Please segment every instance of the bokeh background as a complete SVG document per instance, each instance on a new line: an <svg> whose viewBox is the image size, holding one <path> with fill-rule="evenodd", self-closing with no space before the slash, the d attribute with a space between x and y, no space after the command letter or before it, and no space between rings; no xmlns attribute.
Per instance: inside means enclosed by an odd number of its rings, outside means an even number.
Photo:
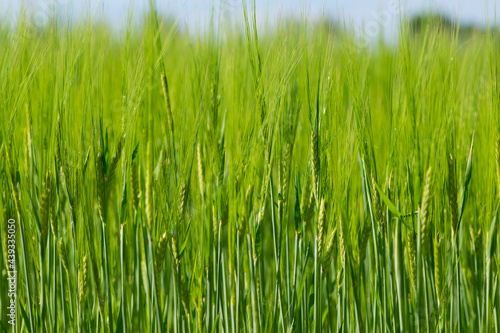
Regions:
<svg viewBox="0 0 500 333"><path fill-rule="evenodd" d="M433 13L443 15L464 25L473 25L483 29L487 24L494 25L500 17L500 1L495 0L346 0L256 0L257 21L262 32L271 28L279 21L292 18L297 19L305 17L312 20L324 17L341 23L345 23L354 28L357 34L364 34L369 39L381 35L387 40L393 40L397 33L401 13L406 16ZM3 24L15 24L23 7L37 27L42 27L55 17L74 21L82 18L103 19L117 32L123 31L132 8L134 21L138 23L148 10L148 0L127 1L123 0L0 0L0 14ZM193 33L202 33L209 25L213 12L222 15L224 24L241 25L243 20L242 1L236 0L157 0L157 8L161 14L177 22L178 29L186 29ZM253 6L253 1L248 1L249 7Z"/></svg>

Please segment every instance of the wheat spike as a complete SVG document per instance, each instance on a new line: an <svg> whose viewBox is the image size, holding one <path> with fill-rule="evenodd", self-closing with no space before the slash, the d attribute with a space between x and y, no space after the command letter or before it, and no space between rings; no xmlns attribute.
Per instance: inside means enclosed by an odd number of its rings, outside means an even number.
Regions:
<svg viewBox="0 0 500 333"><path fill-rule="evenodd" d="M443 277L442 272L443 262L442 262L444 254L442 250L441 238L440 238L439 231L434 239L434 273L436 293L440 307L443 303Z"/></svg>
<svg viewBox="0 0 500 333"><path fill-rule="evenodd" d="M106 177L105 162L105 158L103 154L99 152L96 157L96 166L97 188L97 195L98 211L102 222L106 224Z"/></svg>
<svg viewBox="0 0 500 333"><path fill-rule="evenodd" d="M109 167L107 171L107 184L106 184L108 191L112 187L109 185L113 182L115 173L120 159L121 157L124 146L125 136L121 136L114 153L109 164Z"/></svg>
<svg viewBox="0 0 500 333"><path fill-rule="evenodd" d="M139 198L140 192L139 185L138 164L135 153L132 157L131 168L131 182L130 180L133 205L134 209L137 210L139 205Z"/></svg>
<svg viewBox="0 0 500 333"><path fill-rule="evenodd" d="M157 286L157 290L159 290L160 284L160 273L163 266L165 255L167 243L167 236L166 231L159 239L156 251L156 262L154 266L155 272L155 281Z"/></svg>
<svg viewBox="0 0 500 333"><path fill-rule="evenodd" d="M333 229L328 237L328 241L321 259L322 261L322 268L324 271L331 262L332 261L334 248L335 240L336 229Z"/></svg>
<svg viewBox="0 0 500 333"><path fill-rule="evenodd" d="M317 236L316 236L318 240L318 258L321 258L324 242L324 231L326 215L325 210L325 201L323 197L321 200L319 213L318 222L318 227Z"/></svg>
<svg viewBox="0 0 500 333"><path fill-rule="evenodd" d="M416 289L416 269L417 271L416 264L416 234L412 231L408 231L407 235L406 250L406 254L408 262L408 269L410 277L411 282L414 289L415 291Z"/></svg>
<svg viewBox="0 0 500 333"><path fill-rule="evenodd" d="M62 264L66 271L68 272L68 265L67 254L65 246L63 242L62 238L61 238L58 243L58 248Z"/></svg>
<svg viewBox="0 0 500 333"><path fill-rule="evenodd" d="M372 188L372 204L374 213L378 228L381 233L385 235L385 223L381 205L380 201L380 197L376 185L376 180L373 174L371 174Z"/></svg>
<svg viewBox="0 0 500 333"><path fill-rule="evenodd" d="M425 257L429 250L430 233L431 229L430 225L431 211L430 213L431 208L432 192L431 194L432 176L432 169L430 166L426 174L425 184L424 188L420 218L421 228L421 246L422 256Z"/></svg>
<svg viewBox="0 0 500 333"><path fill-rule="evenodd" d="M175 235L172 235L171 239L172 253L174 261L177 264L175 265L179 265L180 263L180 256L179 256L177 240Z"/></svg>
<svg viewBox="0 0 500 333"><path fill-rule="evenodd" d="M79 276L80 285L79 292L80 296L79 298L81 303L83 303L85 299L87 294L88 276L88 262L87 255L84 255L82 262L82 268L79 272L80 278Z"/></svg>

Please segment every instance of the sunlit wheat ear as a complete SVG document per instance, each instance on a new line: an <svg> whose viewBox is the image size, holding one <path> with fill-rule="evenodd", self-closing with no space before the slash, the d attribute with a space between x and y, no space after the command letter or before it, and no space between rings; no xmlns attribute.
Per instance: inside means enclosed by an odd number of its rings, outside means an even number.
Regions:
<svg viewBox="0 0 500 333"><path fill-rule="evenodd" d="M455 181L455 166L454 159L450 153L448 160L449 177L448 182L449 180L448 187L448 191L450 206L451 218L452 224L452 228L455 235L457 234L458 222L458 214L457 195Z"/></svg>
<svg viewBox="0 0 500 333"><path fill-rule="evenodd" d="M130 175L131 179L130 184L131 189L133 206L135 210L137 210L139 205L139 197L140 193L139 180L138 167L138 163L137 159L133 155L131 164Z"/></svg>
<svg viewBox="0 0 500 333"><path fill-rule="evenodd" d="M345 230L341 216L339 216L338 224L339 238L339 256L341 260L341 264L343 268L345 268L345 264L346 246Z"/></svg>
<svg viewBox="0 0 500 333"><path fill-rule="evenodd" d="M318 256L320 259L322 254L324 243L324 232L326 215L325 208L325 201L323 197L321 200L319 213L318 222L317 238L318 240Z"/></svg>
<svg viewBox="0 0 500 333"><path fill-rule="evenodd" d="M432 182L432 169L430 166L426 174L425 183L423 194L421 211L420 212L421 234L421 248L422 256L425 257L429 251L429 243L430 239L431 223L430 219L431 215L431 206L432 194L431 190Z"/></svg>
<svg viewBox="0 0 500 333"><path fill-rule="evenodd" d="M105 159L104 155L100 152L96 156L96 163L97 197L98 211L102 222L106 224L106 176L105 163Z"/></svg>
<svg viewBox="0 0 500 333"><path fill-rule="evenodd" d="M64 244L62 238L61 238L58 243L58 249L60 256L62 264L66 271L68 272L68 261L66 249Z"/></svg>
<svg viewBox="0 0 500 333"><path fill-rule="evenodd" d="M290 143L286 143L284 146L283 151L283 155L281 163L280 177L281 177L280 183L281 189L281 199L285 205L288 198L288 172L290 155L290 151L291 147Z"/></svg>
<svg viewBox="0 0 500 333"><path fill-rule="evenodd" d="M407 259L408 265L408 269L412 286L415 291L416 291L416 273L417 269L416 264L416 233L413 233L415 232L409 230L407 233L406 252Z"/></svg>
<svg viewBox="0 0 500 333"><path fill-rule="evenodd" d="M181 182L178 188L177 195L177 205L176 220L176 224L179 228L179 226L183 226L184 220L185 211L187 202L188 194L188 186L186 182Z"/></svg>
<svg viewBox="0 0 500 333"><path fill-rule="evenodd" d="M80 283L79 290L79 299L82 304L85 300L87 294L88 286L88 259L87 255L84 255L83 257L81 270L80 268L79 273L79 279L78 279Z"/></svg>

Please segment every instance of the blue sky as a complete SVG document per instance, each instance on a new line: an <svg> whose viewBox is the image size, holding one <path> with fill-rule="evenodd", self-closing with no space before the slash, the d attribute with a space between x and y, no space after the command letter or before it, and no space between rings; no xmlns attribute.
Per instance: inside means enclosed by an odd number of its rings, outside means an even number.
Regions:
<svg viewBox="0 0 500 333"><path fill-rule="evenodd" d="M370 35L375 35L382 32L386 35L390 35L397 30L397 26L400 11L409 14L425 11L432 10L447 14L466 23L485 25L488 19L490 23L500 20L500 1L496 0L315 0L256 0L257 14L259 29L265 29L277 22L280 18L292 16L299 17L306 12L308 18L320 17L324 13L330 17L339 18L348 22L358 31ZM129 10L133 5L134 11L134 16L138 18L148 10L148 0L136 0L132 1L122 0L0 0L0 17L7 17L15 20L20 10L22 1L39 25L48 20L55 11L62 15L76 19L86 13L100 17L105 17L117 31L122 30ZM179 26L195 31L202 30L207 26L213 4L217 10L222 9L224 19L233 23L239 23L243 20L241 0L156 0L158 8L160 12L177 18Z"/></svg>

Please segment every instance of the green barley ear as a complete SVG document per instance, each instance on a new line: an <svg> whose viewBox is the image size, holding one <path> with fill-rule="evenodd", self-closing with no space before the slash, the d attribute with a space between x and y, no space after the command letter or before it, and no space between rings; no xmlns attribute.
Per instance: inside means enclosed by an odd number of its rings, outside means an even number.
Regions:
<svg viewBox="0 0 500 333"><path fill-rule="evenodd" d="M340 260L340 265L337 265L337 273L338 287L342 286L343 282L342 276L342 272L345 271L345 264L346 248L346 244L345 231L343 223L341 216L339 216L338 227L337 226L339 234L338 241L338 256Z"/></svg>
<svg viewBox="0 0 500 333"><path fill-rule="evenodd" d="M51 174L49 170L46 175L45 188L44 192L42 193L40 205L40 217L41 233L40 235L41 239L42 251L45 251L45 246L47 239L48 235L48 231L51 201L51 191L52 187L51 180Z"/></svg>
<svg viewBox="0 0 500 333"><path fill-rule="evenodd" d="M131 174L131 183L130 181L131 186L132 200L134 209L136 210L138 209L139 201L140 190L139 185L138 164L137 158L138 149L139 145L137 145L132 154L131 162L131 166L130 170Z"/></svg>
<svg viewBox="0 0 500 333"><path fill-rule="evenodd" d="M169 129L172 135L173 135L173 119L170 100L169 92L168 83L165 73L161 73L161 80L164 97L167 110L167 116Z"/></svg>
<svg viewBox="0 0 500 333"><path fill-rule="evenodd" d="M458 230L457 231L458 225L458 211L457 196L455 178L455 166L454 159L450 153L448 160L449 177L448 192L450 204L450 208L452 225L452 229L455 235L457 234Z"/></svg>
<svg viewBox="0 0 500 333"><path fill-rule="evenodd" d="M196 310L197 322L197 326L198 332L203 332L204 314L204 298L202 297L198 297L196 303Z"/></svg>
<svg viewBox="0 0 500 333"><path fill-rule="evenodd" d="M98 211L102 222L105 223L107 222L106 215L107 211L106 206L106 169L105 157L102 152L98 152L96 156L96 167L97 189L97 195Z"/></svg>
<svg viewBox="0 0 500 333"><path fill-rule="evenodd" d="M374 213L378 228L381 233L385 235L385 223L381 205L380 198L376 185L376 180L373 174L371 174L372 190L372 204Z"/></svg>
<svg viewBox="0 0 500 333"><path fill-rule="evenodd" d="M183 182L179 184L177 198L176 227L180 227L183 226L184 220L185 211L187 202L188 190L188 186L186 182Z"/></svg>
<svg viewBox="0 0 500 333"><path fill-rule="evenodd" d="M84 255L82 263L82 268L79 272L80 277L79 278L80 283L79 294L80 303L83 303L85 299L87 294L88 278L88 262L87 255Z"/></svg>
<svg viewBox="0 0 500 333"><path fill-rule="evenodd" d="M66 271L68 272L68 262L66 249L64 244L62 238L61 238L58 243L58 249L60 256L62 264Z"/></svg>
<svg viewBox="0 0 500 333"><path fill-rule="evenodd" d="M160 273L163 266L165 255L167 243L167 236L166 231L159 239L156 251L156 262L154 266L155 281L157 286L157 290L159 290L160 284Z"/></svg>
<svg viewBox="0 0 500 333"><path fill-rule="evenodd" d="M416 292L416 273L417 269L416 264L416 236L417 236L415 232L408 230L407 234L406 251L406 255L408 262L408 269L410 277L411 282L414 289Z"/></svg>
<svg viewBox="0 0 500 333"><path fill-rule="evenodd" d="M322 259L322 270L326 270L328 266L331 262L333 258L333 254L335 242L336 229L334 228L331 232L328 238L328 242L326 243L326 247L323 254Z"/></svg>
<svg viewBox="0 0 500 333"><path fill-rule="evenodd" d="M339 234L339 256L341 260L341 264L342 268L345 268L345 263L346 245L345 230L341 216L339 216L338 226Z"/></svg>
<svg viewBox="0 0 500 333"><path fill-rule="evenodd" d="M180 258L178 250L178 245L177 240L175 235L172 235L171 240L172 254L174 261L175 264L178 265L180 264Z"/></svg>
<svg viewBox="0 0 500 333"><path fill-rule="evenodd" d="M431 191L432 179L432 169L430 166L426 174L424 190L423 194L421 211L420 215L421 231L421 246L422 256L425 257L428 252L429 248L430 234L431 228L430 223L431 211L431 205L432 195Z"/></svg>
<svg viewBox="0 0 500 333"><path fill-rule="evenodd" d="M115 150L115 152L112 157L110 162L109 165L106 176L106 186L108 191L110 190L111 186L110 186L114 179L114 176L120 159L123 151L125 140L125 135L123 135L120 139Z"/></svg>
<svg viewBox="0 0 500 333"><path fill-rule="evenodd" d="M318 238L318 257L321 258L324 242L324 231L326 215L325 210L325 201L323 197L321 200L319 212L318 223L317 240Z"/></svg>
<svg viewBox="0 0 500 333"><path fill-rule="evenodd" d="M285 205L288 198L288 170L290 157L290 153L291 147L290 143L286 143L284 146L283 151L283 155L281 163L280 175L281 199L282 200L284 205Z"/></svg>
<svg viewBox="0 0 500 333"><path fill-rule="evenodd" d="M312 185L314 195L317 200L319 200L318 193L317 193L319 181L320 163L319 149L319 145L318 134L317 129L313 129L311 132L311 167L312 173L313 187Z"/></svg>

